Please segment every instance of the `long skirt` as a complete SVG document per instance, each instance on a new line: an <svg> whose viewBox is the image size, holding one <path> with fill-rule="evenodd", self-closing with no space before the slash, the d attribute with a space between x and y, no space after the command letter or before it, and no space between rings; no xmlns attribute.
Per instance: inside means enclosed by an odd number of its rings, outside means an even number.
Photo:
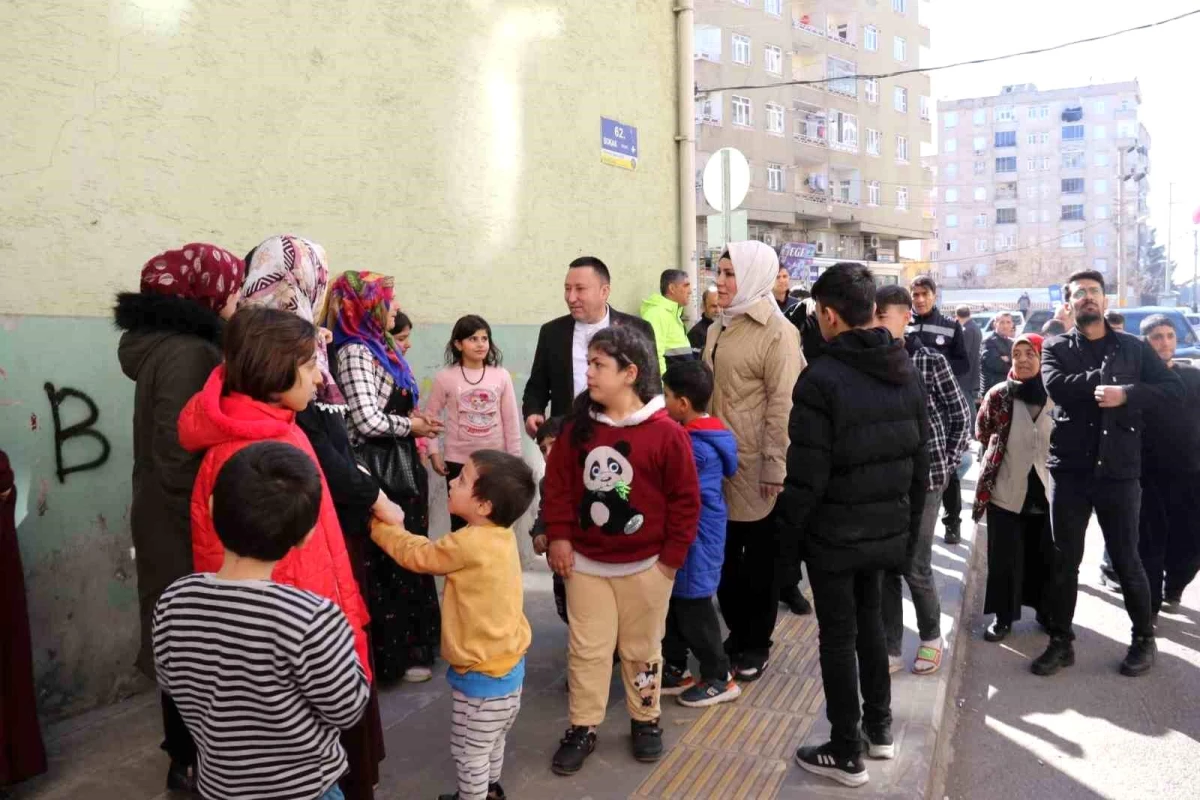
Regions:
<svg viewBox="0 0 1200 800"><path fill-rule="evenodd" d="M988 571L984 612L995 614L999 621L1011 623L1021 618L1023 605L1041 613L1047 587L1053 576L1053 549L1049 514L1012 513L990 503L987 507L987 543Z"/></svg>

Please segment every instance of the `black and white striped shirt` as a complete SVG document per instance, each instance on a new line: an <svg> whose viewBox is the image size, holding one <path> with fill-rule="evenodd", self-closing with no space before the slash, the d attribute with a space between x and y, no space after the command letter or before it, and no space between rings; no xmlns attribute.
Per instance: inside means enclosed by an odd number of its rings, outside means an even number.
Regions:
<svg viewBox="0 0 1200 800"><path fill-rule="evenodd" d="M339 731L357 722L369 699L368 685L354 649L352 630L339 608L329 600L303 590L263 580L226 581L202 572L177 580L161 595L153 619L153 638L158 684L173 698L199 749L199 790L204 797L226 800L310 800L321 797L345 772L348 760L339 742Z"/></svg>

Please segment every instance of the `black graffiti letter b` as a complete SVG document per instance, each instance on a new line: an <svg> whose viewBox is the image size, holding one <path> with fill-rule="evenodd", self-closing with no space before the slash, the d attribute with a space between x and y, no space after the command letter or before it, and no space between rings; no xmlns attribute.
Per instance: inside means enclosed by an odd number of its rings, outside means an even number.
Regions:
<svg viewBox="0 0 1200 800"><path fill-rule="evenodd" d="M72 473L90 470L100 467L108 460L111 450L110 443L104 435L92 427L98 421L99 413L97 407L92 399L81 391L65 387L57 390L52 383L46 382L44 387L51 406L55 440L55 451L57 474L60 483L65 483L66 476ZM63 446L69 439L84 437L93 439L100 444L100 455L89 461L68 466L64 466ZM60 406L67 398L75 398L83 402L88 408L88 416L82 421L63 428L60 417Z"/></svg>

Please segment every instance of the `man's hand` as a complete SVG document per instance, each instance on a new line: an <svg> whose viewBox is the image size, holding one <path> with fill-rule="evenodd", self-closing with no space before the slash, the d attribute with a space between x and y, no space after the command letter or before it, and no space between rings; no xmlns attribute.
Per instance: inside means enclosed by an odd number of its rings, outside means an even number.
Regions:
<svg viewBox="0 0 1200 800"><path fill-rule="evenodd" d="M570 577L573 570L574 558L573 545L567 540L557 540L549 544L547 560L552 570L565 579Z"/></svg>
<svg viewBox="0 0 1200 800"><path fill-rule="evenodd" d="M1096 388L1094 395L1099 407L1104 408L1116 408L1125 405L1127 401L1127 394L1124 388L1120 386L1104 385Z"/></svg>
<svg viewBox="0 0 1200 800"><path fill-rule="evenodd" d="M763 499L769 500L778 497L781 493L783 489L782 484L764 483L760 483L760 493Z"/></svg>
<svg viewBox="0 0 1200 800"><path fill-rule="evenodd" d="M534 414L527 417L525 422L526 430L530 438L536 438L538 429L544 424L546 418L542 415Z"/></svg>
<svg viewBox="0 0 1200 800"><path fill-rule="evenodd" d="M381 491L372 507L372 511L375 517L385 524L403 527L405 520L405 516L403 510L396 504L386 497L386 495Z"/></svg>
<svg viewBox="0 0 1200 800"><path fill-rule="evenodd" d="M544 534L539 534L533 538L533 549L536 555L544 555L548 549L548 537Z"/></svg>
<svg viewBox="0 0 1200 800"><path fill-rule="evenodd" d="M655 565L669 580L674 580L678 570L670 567L664 564L660 561L657 561Z"/></svg>

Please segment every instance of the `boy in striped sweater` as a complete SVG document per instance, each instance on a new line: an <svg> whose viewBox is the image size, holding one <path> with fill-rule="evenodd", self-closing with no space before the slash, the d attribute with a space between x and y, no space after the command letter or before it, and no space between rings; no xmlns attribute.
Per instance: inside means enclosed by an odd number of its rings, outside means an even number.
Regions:
<svg viewBox="0 0 1200 800"><path fill-rule="evenodd" d="M297 800L344 800L337 782L347 769L347 757L339 742L339 732L357 722L369 700L368 684L354 649L352 629L334 602L304 590L270 581L273 568L293 547L301 546L315 527L322 496L322 478L312 459L291 445L264 441L242 449L221 468L210 500L214 525L226 553L220 572L192 574L176 581L161 595L152 620L157 683L173 698L198 747L198 790L203 797L236 800L243 798L293 798Z"/></svg>

